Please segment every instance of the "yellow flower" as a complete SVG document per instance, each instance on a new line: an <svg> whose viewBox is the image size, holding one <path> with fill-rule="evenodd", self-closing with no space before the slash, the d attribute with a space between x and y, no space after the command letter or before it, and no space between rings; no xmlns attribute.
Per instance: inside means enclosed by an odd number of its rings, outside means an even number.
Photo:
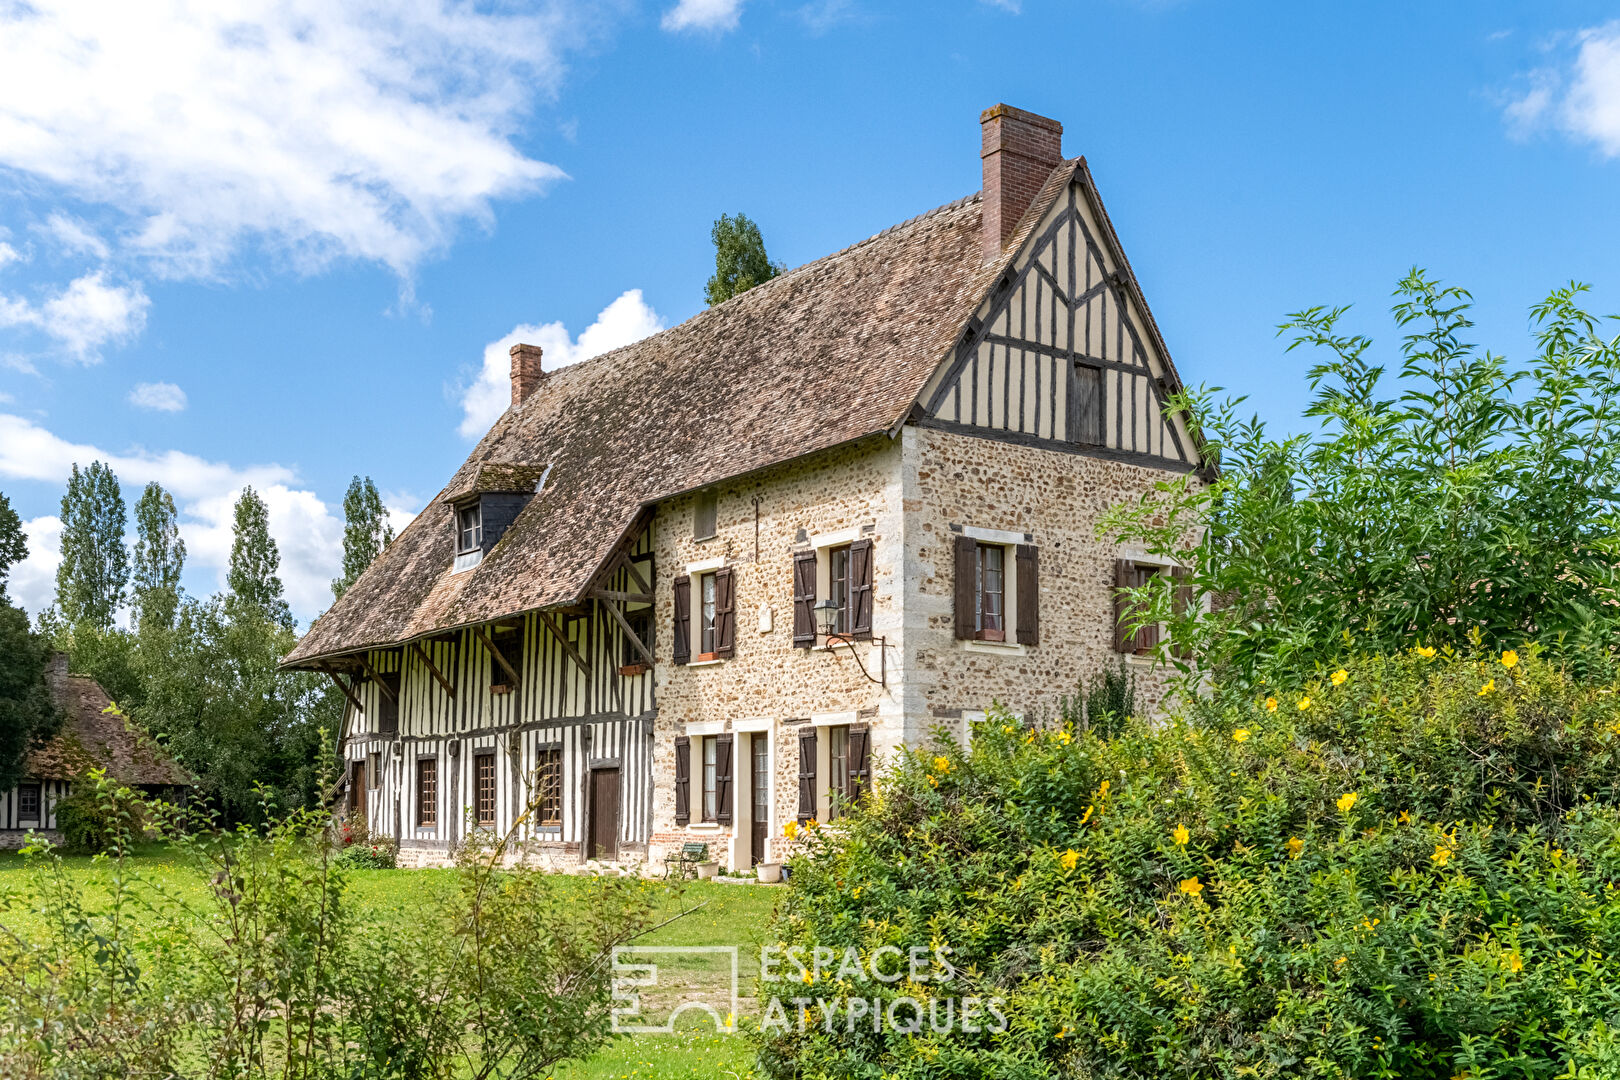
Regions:
<svg viewBox="0 0 1620 1080"><path fill-rule="evenodd" d="M1494 678L1490 678L1487 682L1476 694L1481 697L1486 696L1495 690Z"/></svg>
<svg viewBox="0 0 1620 1080"><path fill-rule="evenodd" d="M1358 799L1358 794L1354 792L1344 793L1337 801L1336 804L1339 810L1343 813L1348 813L1353 807Z"/></svg>
<svg viewBox="0 0 1620 1080"><path fill-rule="evenodd" d="M1078 861L1079 853L1072 848L1067 850L1059 856L1059 862L1066 871L1072 871L1075 867Z"/></svg>
<svg viewBox="0 0 1620 1080"><path fill-rule="evenodd" d="M951 764L948 758L941 756L936 756L933 760L935 770L941 773L945 773L951 770Z"/></svg>
<svg viewBox="0 0 1620 1080"><path fill-rule="evenodd" d="M1401 823L1411 823L1412 820L1411 811L1402 810L1398 816L1398 821Z"/></svg>
<svg viewBox="0 0 1620 1080"><path fill-rule="evenodd" d="M937 788L939 785L939 781L937 777L930 775L926 778L931 786Z"/></svg>
<svg viewBox="0 0 1620 1080"><path fill-rule="evenodd" d="M1524 966L1522 956L1516 951L1509 954L1508 961L1508 970L1513 973L1518 973L1522 971Z"/></svg>
<svg viewBox="0 0 1620 1080"><path fill-rule="evenodd" d="M1333 673L1330 678L1333 686L1341 686L1348 678L1348 672L1341 668Z"/></svg>
<svg viewBox="0 0 1620 1080"><path fill-rule="evenodd" d="M1303 711L1308 710L1312 703L1312 699L1307 695L1302 695L1297 704L1298 710Z"/></svg>
<svg viewBox="0 0 1620 1080"><path fill-rule="evenodd" d="M1189 842L1190 834L1185 825L1178 823L1172 833L1172 837L1176 845L1184 847Z"/></svg>
<svg viewBox="0 0 1620 1080"><path fill-rule="evenodd" d="M1519 656L1515 650L1505 650L1501 656L1501 663L1504 668L1510 669L1516 666L1519 661Z"/></svg>
<svg viewBox="0 0 1620 1080"><path fill-rule="evenodd" d="M798 831L798 825L796 821L789 820L784 827L784 834L787 839L794 839Z"/></svg>
<svg viewBox="0 0 1620 1080"><path fill-rule="evenodd" d="M1066 745L1071 742L1071 734L1066 730L1060 730L1056 732L1056 738Z"/></svg>
<svg viewBox="0 0 1620 1080"><path fill-rule="evenodd" d="M728 1012L724 1025L725 1030L730 1030L735 1024L735 1012Z"/></svg>
<svg viewBox="0 0 1620 1080"><path fill-rule="evenodd" d="M1427 647L1419 646L1414 649L1415 653L1424 659L1433 659L1437 650L1433 647Z"/></svg>
<svg viewBox="0 0 1620 1080"><path fill-rule="evenodd" d="M862 890L862 886L857 886L852 890L851 897L853 899L857 899L860 897Z"/></svg>
<svg viewBox="0 0 1620 1080"><path fill-rule="evenodd" d="M1449 848L1442 845L1436 845L1434 852L1430 857L1438 866L1443 866L1451 859L1453 852Z"/></svg>
<svg viewBox="0 0 1620 1080"><path fill-rule="evenodd" d="M1065 1024L1056 1035L1057 1040L1066 1038L1072 1029Z"/></svg>
<svg viewBox="0 0 1620 1080"><path fill-rule="evenodd" d="M1191 896L1196 897L1203 891L1204 886L1196 876L1181 881L1178 887L1181 892Z"/></svg>
<svg viewBox="0 0 1620 1080"><path fill-rule="evenodd" d="M1232 737L1234 741L1241 743L1245 741L1249 738L1251 733L1248 729L1240 728L1234 731Z"/></svg>
<svg viewBox="0 0 1620 1080"><path fill-rule="evenodd" d="M1336 967L1342 967L1347 961L1347 956L1341 955L1334 962Z"/></svg>
<svg viewBox="0 0 1620 1080"><path fill-rule="evenodd" d="M1264 705L1268 712L1275 712L1278 707L1278 699L1273 696L1268 696L1265 700Z"/></svg>
<svg viewBox="0 0 1620 1080"><path fill-rule="evenodd" d="M1286 845L1292 857L1297 858L1302 854L1303 846L1303 841L1296 837L1292 837L1287 841Z"/></svg>

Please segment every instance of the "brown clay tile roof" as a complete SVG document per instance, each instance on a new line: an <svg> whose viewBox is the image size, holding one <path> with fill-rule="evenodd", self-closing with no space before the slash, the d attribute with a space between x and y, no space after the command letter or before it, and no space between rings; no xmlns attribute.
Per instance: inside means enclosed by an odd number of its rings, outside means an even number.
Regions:
<svg viewBox="0 0 1620 1080"><path fill-rule="evenodd" d="M978 194L930 211L832 255L799 267L644 340L546 375L540 388L498 420L444 489L313 626L283 663L294 666L545 607L576 603L644 506L681 492L899 427L927 380L1041 216L1082 163L1077 158L1056 169L1007 243L1003 262L984 262L980 242L981 208ZM482 489L485 472L496 466L541 468L552 467L541 490L477 568L452 574L454 538L447 497Z"/></svg>
<svg viewBox="0 0 1620 1080"><path fill-rule="evenodd" d="M111 701L93 677L68 674L65 654L55 654L46 675L52 698L65 715L60 732L30 754L23 775L34 780L72 780L95 768L104 768L110 778L129 785L191 785L192 779L150 738L121 713L107 711Z"/></svg>

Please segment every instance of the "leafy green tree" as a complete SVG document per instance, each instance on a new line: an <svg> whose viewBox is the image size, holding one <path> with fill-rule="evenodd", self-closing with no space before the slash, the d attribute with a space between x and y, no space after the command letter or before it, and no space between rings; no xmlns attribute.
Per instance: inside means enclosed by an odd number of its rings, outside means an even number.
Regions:
<svg viewBox="0 0 1620 1080"><path fill-rule="evenodd" d="M706 284L705 295L707 303L712 306L748 290L776 276L785 269L784 264L770 262L758 225L740 212L735 217L724 214L713 224L711 234L716 256L716 271Z"/></svg>
<svg viewBox="0 0 1620 1080"><path fill-rule="evenodd" d="M58 716L50 698L44 675L48 646L42 635L31 632L26 612L11 602L7 590L11 568L27 556L27 548L20 518L5 495L0 493L0 791L9 789L18 781L30 745L55 727Z"/></svg>
<svg viewBox="0 0 1620 1080"><path fill-rule="evenodd" d="M371 478L355 476L348 487L343 503L345 518L344 547L342 576L331 583L335 599L340 598L393 539L393 532L380 496Z"/></svg>
<svg viewBox="0 0 1620 1080"><path fill-rule="evenodd" d="M1293 315L1280 331L1322 357L1306 374L1314 394L1306 415L1321 421L1318 432L1276 440L1233 401L1199 390L1169 404L1192 412L1222 470L1211 483L1194 477L1159 484L1138 502L1113 508L1103 531L1189 565L1189 578L1156 580L1136 590L1137 620L1167 623L1162 655L1185 672L1217 670L1234 683L1299 680L1353 639L1357 648L1388 653L1410 646L1463 648L1474 637L1504 648L1535 641L1584 668L1605 663L1620 626L1620 339L1600 334L1601 323L1578 305L1586 286L1561 287L1531 310L1539 348L1524 367L1471 343L1470 296L1415 269L1399 285L1393 314L1401 335L1393 381L1368 337L1341 331L1346 309L1313 308ZM1189 585L1197 603L1176 597L1176 584Z"/></svg>
<svg viewBox="0 0 1620 1080"><path fill-rule="evenodd" d="M86 624L102 631L112 628L117 611L123 606L129 575L128 552L124 543L126 509L117 478L108 465L97 460L81 472L76 462L72 467L66 492L61 502L61 561L57 573L57 604L62 619L70 626Z"/></svg>
<svg viewBox="0 0 1620 1080"><path fill-rule="evenodd" d="M283 593L283 586L279 576L279 549L269 530L268 509L262 498L249 486L244 488L234 509L234 535L227 578L229 596L227 604L233 614L252 608L277 625L291 630L293 621Z"/></svg>
<svg viewBox="0 0 1620 1080"><path fill-rule="evenodd" d="M180 583L186 552L185 543L180 536L176 510L172 496L158 482L149 482L135 508L137 539L134 551L132 582L137 627L143 632L173 626L180 590Z"/></svg>

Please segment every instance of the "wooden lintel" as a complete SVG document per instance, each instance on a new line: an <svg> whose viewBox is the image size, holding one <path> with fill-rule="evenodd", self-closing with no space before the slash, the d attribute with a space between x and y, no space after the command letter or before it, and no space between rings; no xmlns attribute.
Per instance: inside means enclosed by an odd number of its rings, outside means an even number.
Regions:
<svg viewBox="0 0 1620 1080"><path fill-rule="evenodd" d="M591 590L588 595L602 600L635 603L653 603L656 597L650 592L629 592L599 588Z"/></svg>
<svg viewBox="0 0 1620 1080"><path fill-rule="evenodd" d="M494 660L512 680L512 684L515 688L521 685L520 674L515 670L496 646L491 638L482 626L474 626L472 631L484 645Z"/></svg>
<svg viewBox="0 0 1620 1080"><path fill-rule="evenodd" d="M323 669L336 687L354 707L356 711L363 714L365 710L361 701L349 687L344 684L337 672L328 667Z"/></svg>
<svg viewBox="0 0 1620 1080"><path fill-rule="evenodd" d="M381 693L387 696L390 701L397 705L399 700L393 691L383 680L370 662L368 657L362 654L360 659L371 680L377 684Z"/></svg>
<svg viewBox="0 0 1620 1080"><path fill-rule="evenodd" d="M560 644L566 654L579 668L584 673L589 673L589 666L575 647L566 637L560 627L549 612L542 610L537 613L540 620Z"/></svg>
<svg viewBox="0 0 1620 1080"><path fill-rule="evenodd" d="M617 605L610 601L606 601L601 605L618 625L625 636L650 667L656 663L653 654L647 646L632 629L623 615L618 609Z"/></svg>
<svg viewBox="0 0 1620 1080"><path fill-rule="evenodd" d="M449 696L455 697L455 689L434 663L429 654L417 642L411 641L410 647Z"/></svg>

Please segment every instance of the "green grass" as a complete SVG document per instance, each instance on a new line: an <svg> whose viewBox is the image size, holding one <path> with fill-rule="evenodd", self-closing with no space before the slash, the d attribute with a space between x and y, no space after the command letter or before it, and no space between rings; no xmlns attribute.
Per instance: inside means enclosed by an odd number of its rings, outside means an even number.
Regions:
<svg viewBox="0 0 1620 1080"><path fill-rule="evenodd" d="M691 881L678 893L658 881L647 885L661 893L653 923L673 920L637 940L637 944L665 946L739 945L741 992L748 994L758 969L758 947L778 894L776 888ZM587 1062L568 1065L555 1072L557 1080L671 1080L693 1077L755 1077L750 1046L742 1036L717 1034L704 1018L700 1023L688 1013L674 1035L622 1035ZM431 908L455 884L452 872L444 870L380 871L353 871L349 896L352 902L403 921ZM167 849L151 846L131 860L142 878L184 896L202 900L206 884ZM0 851L0 898L9 895L22 901L4 909L5 927L24 936L41 929L39 917L27 908L28 877L22 856ZM87 857L64 857L64 866L92 907L110 888L110 868ZM705 964L700 960L675 956L659 959L661 981L702 980ZM744 998L741 1013L749 1016L751 1002Z"/></svg>

